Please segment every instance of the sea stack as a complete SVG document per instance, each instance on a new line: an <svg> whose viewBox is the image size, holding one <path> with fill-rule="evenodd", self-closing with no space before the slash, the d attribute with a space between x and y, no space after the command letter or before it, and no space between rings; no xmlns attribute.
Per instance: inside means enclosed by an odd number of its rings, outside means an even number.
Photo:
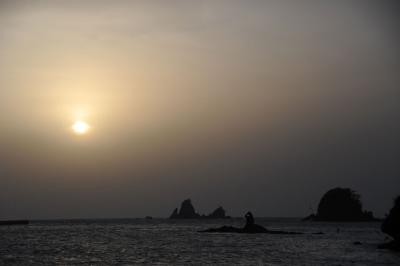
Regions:
<svg viewBox="0 0 400 266"><path fill-rule="evenodd" d="M175 208L173 212L170 216L170 217L168 218L173 219L179 218L178 208Z"/></svg>
<svg viewBox="0 0 400 266"><path fill-rule="evenodd" d="M204 217L205 218L213 219L217 219L230 218L230 216L226 216L226 213L223 207L222 208L221 206L216 209L210 214Z"/></svg>
<svg viewBox="0 0 400 266"><path fill-rule="evenodd" d="M200 218L200 214L196 213L195 209L192 204L190 199L187 199L182 202L179 212L178 212L177 208L174 210L170 217L172 219L195 219Z"/></svg>
<svg viewBox="0 0 400 266"><path fill-rule="evenodd" d="M170 219L215 219L230 218L230 216L226 216L226 213L224 208L220 206L211 213L208 215L201 215L197 213L193 205L192 204L190 199L185 199L181 204L179 211L176 207L170 216Z"/></svg>
<svg viewBox="0 0 400 266"><path fill-rule="evenodd" d="M342 188L338 187L330 190L324 194L319 203L318 208L317 214L313 214L305 218L305 220L324 221L352 222L361 221L372 221L376 220L373 216L372 212L363 210L362 205L359 194L349 188Z"/></svg>

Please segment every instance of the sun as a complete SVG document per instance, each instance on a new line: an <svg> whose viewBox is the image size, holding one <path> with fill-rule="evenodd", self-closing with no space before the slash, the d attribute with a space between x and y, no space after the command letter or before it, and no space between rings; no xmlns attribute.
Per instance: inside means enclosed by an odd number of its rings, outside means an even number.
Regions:
<svg viewBox="0 0 400 266"><path fill-rule="evenodd" d="M77 121L72 125L72 129L75 134L80 135L86 134L89 131L90 127L86 122L82 121Z"/></svg>

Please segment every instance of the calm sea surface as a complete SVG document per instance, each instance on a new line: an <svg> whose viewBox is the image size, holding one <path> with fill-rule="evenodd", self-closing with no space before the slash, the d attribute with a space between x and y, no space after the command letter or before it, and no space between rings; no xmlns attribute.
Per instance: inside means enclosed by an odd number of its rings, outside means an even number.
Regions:
<svg viewBox="0 0 400 266"><path fill-rule="evenodd" d="M400 254L377 249L377 245L386 239L379 229L380 223L323 223L301 222L295 219L259 219L255 221L271 229L296 231L306 233L302 235L236 234L222 234L198 233L197 230L220 226L226 224L240 226L244 223L242 219L187 221L173 221L166 219L83 220L37 221L25 226L0 226L0 265L337 265L400 265ZM354 241L360 241L362 245L354 245ZM324 232L321 235L310 234L315 232Z"/></svg>

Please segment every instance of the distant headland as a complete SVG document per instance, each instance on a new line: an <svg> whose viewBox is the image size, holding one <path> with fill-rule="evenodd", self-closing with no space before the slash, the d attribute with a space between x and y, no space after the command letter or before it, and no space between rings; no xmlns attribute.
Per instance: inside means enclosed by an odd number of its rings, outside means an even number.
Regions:
<svg viewBox="0 0 400 266"><path fill-rule="evenodd" d="M194 207L191 202L191 199L185 199L181 204L179 211L178 212L178 208L175 208L169 218L172 219L218 219L231 218L230 216L226 216L226 213L223 207L219 207L213 211L213 212L208 215L201 215L196 212Z"/></svg>

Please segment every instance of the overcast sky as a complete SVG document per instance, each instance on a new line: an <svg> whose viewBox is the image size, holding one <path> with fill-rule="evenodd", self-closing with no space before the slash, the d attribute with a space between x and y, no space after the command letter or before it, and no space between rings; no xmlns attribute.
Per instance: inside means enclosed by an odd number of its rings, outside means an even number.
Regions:
<svg viewBox="0 0 400 266"><path fill-rule="evenodd" d="M256 216L305 216L317 208L319 199L328 189L339 186L352 188L361 194L365 208L382 217L391 206L393 198L400 193L400 59L398 21L399 5L394 1L189 1L0 1L0 219L12 219L167 216L186 198L191 198L199 213L207 213L221 205L233 216L239 216L251 209ZM79 119L91 125L88 133L77 137L70 127Z"/></svg>

